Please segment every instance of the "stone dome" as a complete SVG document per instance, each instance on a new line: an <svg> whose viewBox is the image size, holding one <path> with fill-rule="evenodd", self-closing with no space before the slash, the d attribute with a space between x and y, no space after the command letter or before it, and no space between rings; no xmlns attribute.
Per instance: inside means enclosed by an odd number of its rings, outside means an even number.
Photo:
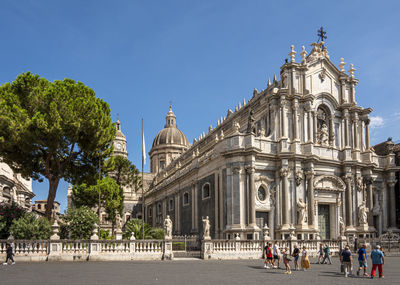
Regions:
<svg viewBox="0 0 400 285"><path fill-rule="evenodd" d="M179 145L187 147L189 146L189 143L187 138L183 132L179 130L176 126L176 117L172 110L171 106L170 105L170 109L166 117L166 124L163 129L159 132L153 141L152 148L159 146L166 145Z"/></svg>

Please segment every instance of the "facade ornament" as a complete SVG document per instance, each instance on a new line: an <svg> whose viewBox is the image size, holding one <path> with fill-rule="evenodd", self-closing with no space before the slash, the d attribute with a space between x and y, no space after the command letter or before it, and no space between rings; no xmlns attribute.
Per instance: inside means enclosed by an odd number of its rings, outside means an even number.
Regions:
<svg viewBox="0 0 400 285"><path fill-rule="evenodd" d="M116 228L117 230L122 229L122 219L119 213L117 213L116 218Z"/></svg>
<svg viewBox="0 0 400 285"><path fill-rule="evenodd" d="M301 170L297 170L299 171L296 171L296 177L295 175L296 184L297 186L301 185L301 184L303 180L303 172Z"/></svg>
<svg viewBox="0 0 400 285"><path fill-rule="evenodd" d="M209 218L207 215L205 219L202 219L203 225L203 239L205 240L209 240L211 239L210 234L210 223Z"/></svg>
<svg viewBox="0 0 400 285"><path fill-rule="evenodd" d="M267 87L269 87L271 85L271 81L269 77L267 83Z"/></svg>
<svg viewBox="0 0 400 285"><path fill-rule="evenodd" d="M255 134L255 123L254 114L253 110L250 110L248 119L247 134Z"/></svg>
<svg viewBox="0 0 400 285"><path fill-rule="evenodd" d="M221 128L220 136L220 140L223 140L224 138L224 133L222 129Z"/></svg>
<svg viewBox="0 0 400 285"><path fill-rule="evenodd" d="M325 79L326 77L326 69L323 67L319 75L319 77L322 83Z"/></svg>
<svg viewBox="0 0 400 285"><path fill-rule="evenodd" d="M291 50L289 54L287 55L289 55L291 59L291 63L294 63L295 62L295 58L296 52L294 49L294 45L291 45Z"/></svg>
<svg viewBox="0 0 400 285"><path fill-rule="evenodd" d="M305 64L306 62L307 51L306 51L304 46L302 46L302 50L300 54L302 58L302 62L300 63Z"/></svg>
<svg viewBox="0 0 400 285"><path fill-rule="evenodd" d="M358 179L356 181L357 189L360 193L364 188L364 185L363 180L360 176L356 178Z"/></svg>
<svg viewBox="0 0 400 285"><path fill-rule="evenodd" d="M353 64L350 64L350 69L348 71L350 75L351 78L354 78L354 72L357 70L355 69Z"/></svg>
<svg viewBox="0 0 400 285"><path fill-rule="evenodd" d="M341 215L339 218L339 232L341 237L343 237L345 233L345 225L343 219L343 218Z"/></svg>
<svg viewBox="0 0 400 285"><path fill-rule="evenodd" d="M255 173L255 167L253 166L248 166L245 168L247 172L248 173L250 174Z"/></svg>
<svg viewBox="0 0 400 285"><path fill-rule="evenodd" d="M300 197L297 203L297 210L299 214L298 217L298 225L302 225L306 224L306 205Z"/></svg>
<svg viewBox="0 0 400 285"><path fill-rule="evenodd" d="M329 144L329 133L328 128L326 124L322 124L321 129L320 128L318 136L319 138L319 142L321 145L328 146Z"/></svg>
<svg viewBox="0 0 400 285"><path fill-rule="evenodd" d="M368 220L367 210L366 205L364 200L359 207L358 212L358 217L359 223L360 225L364 225L368 223L367 218Z"/></svg>
<svg viewBox="0 0 400 285"><path fill-rule="evenodd" d="M265 137L265 131L264 127L261 127L259 130L259 136L261 137Z"/></svg>
<svg viewBox="0 0 400 285"><path fill-rule="evenodd" d="M168 240L172 239L172 222L169 215L167 215L165 220L164 221L164 226L165 234L164 239L168 239Z"/></svg>
<svg viewBox="0 0 400 285"><path fill-rule="evenodd" d="M274 83L277 82L277 78L275 73L274 75L273 80Z"/></svg>
<svg viewBox="0 0 400 285"><path fill-rule="evenodd" d="M213 130L212 125L210 125L208 129L209 134L212 130Z"/></svg>
<svg viewBox="0 0 400 285"><path fill-rule="evenodd" d="M239 134L240 132L240 125L238 121L235 121L233 124L234 132L235 134Z"/></svg>
<svg viewBox="0 0 400 285"><path fill-rule="evenodd" d="M341 58L340 61L339 67L341 72L345 72L345 69L344 68L346 63L344 62L344 58Z"/></svg>
<svg viewBox="0 0 400 285"><path fill-rule="evenodd" d="M231 109L228 109L227 114L226 118L227 116L227 118L234 113L233 112ZM223 119L221 119L221 124L223 121Z"/></svg>
<svg viewBox="0 0 400 285"><path fill-rule="evenodd" d="M288 167L282 167L280 170L280 176L282 177L286 177L288 175L289 171Z"/></svg>
<svg viewBox="0 0 400 285"><path fill-rule="evenodd" d="M306 178L309 179L313 177L314 175L315 177L315 171L313 169L305 171Z"/></svg>
<svg viewBox="0 0 400 285"><path fill-rule="evenodd" d="M254 87L253 93L253 97L256 97L259 93L257 89L255 88ZM240 104L240 103L239 102L239 104ZM244 106L244 105L243 104L243 106Z"/></svg>

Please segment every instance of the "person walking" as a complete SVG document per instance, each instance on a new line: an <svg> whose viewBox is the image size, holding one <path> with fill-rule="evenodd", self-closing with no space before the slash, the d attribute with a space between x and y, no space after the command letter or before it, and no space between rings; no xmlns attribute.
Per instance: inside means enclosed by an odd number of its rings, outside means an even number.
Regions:
<svg viewBox="0 0 400 285"><path fill-rule="evenodd" d="M367 246L366 244L362 244L364 245L359 249L357 253L358 253L359 268L357 272L357 276L359 276L362 269L364 270L364 276L368 277L369 276L367 272L367 266L368 268L367 261L367 255L366 250Z"/></svg>
<svg viewBox="0 0 400 285"><path fill-rule="evenodd" d="M274 268L280 268L280 250L278 244L278 243L276 240L273 247L273 264ZM276 264L277 261L277 266Z"/></svg>
<svg viewBox="0 0 400 285"><path fill-rule="evenodd" d="M324 254L323 249L323 244L321 243L320 242L319 255L318 259L317 264L321 264Z"/></svg>
<svg viewBox="0 0 400 285"><path fill-rule="evenodd" d="M326 260L328 260L330 265L331 263L332 265L332 262L330 256L330 249L328 244L326 244L324 250L324 257L322 261L322 264L325 264L326 262Z"/></svg>
<svg viewBox="0 0 400 285"><path fill-rule="evenodd" d="M298 261L300 255L300 251L298 247L297 248L297 244L294 244L294 249L292 255L294 259L294 264L295 268L294 269L295 271L299 270L299 266Z"/></svg>
<svg viewBox="0 0 400 285"><path fill-rule="evenodd" d="M13 257L14 255L13 250L10 244L6 244L6 261L2 264L4 265L8 265L8 261L11 260L13 265L15 264Z"/></svg>
<svg viewBox="0 0 400 285"><path fill-rule="evenodd" d="M307 250L306 251L306 246L303 246L303 248L301 260L301 265L303 270L305 271L309 269L310 267L310 263Z"/></svg>
<svg viewBox="0 0 400 285"><path fill-rule="evenodd" d="M375 249L371 252L372 266L371 277L369 278L374 278L375 276L376 268L378 268L379 272L379 276L380 278L384 278L383 273L384 255L382 251L380 250L381 248L378 244Z"/></svg>
<svg viewBox="0 0 400 285"><path fill-rule="evenodd" d="M285 275L286 274L292 274L290 264L290 262L292 259L289 248L287 247L286 247L283 253L283 261L285 265L286 269Z"/></svg>
<svg viewBox="0 0 400 285"><path fill-rule="evenodd" d="M347 278L349 274L352 274L352 269L351 271L352 265L352 254L350 250L349 246L346 246L344 251L342 251L341 256L341 261L344 266L344 274L346 278Z"/></svg>
<svg viewBox="0 0 400 285"><path fill-rule="evenodd" d="M268 269L273 267L273 261L272 246L269 242L265 248L266 259L265 261L264 268Z"/></svg>

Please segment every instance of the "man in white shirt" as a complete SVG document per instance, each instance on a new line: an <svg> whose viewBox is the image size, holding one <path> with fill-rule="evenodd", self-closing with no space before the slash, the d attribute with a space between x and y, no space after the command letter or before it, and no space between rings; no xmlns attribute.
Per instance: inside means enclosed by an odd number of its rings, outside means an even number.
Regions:
<svg viewBox="0 0 400 285"><path fill-rule="evenodd" d="M278 243L276 240L273 247L273 264L274 268L280 268L280 252L279 248ZM277 260L277 264L276 266L276 262Z"/></svg>

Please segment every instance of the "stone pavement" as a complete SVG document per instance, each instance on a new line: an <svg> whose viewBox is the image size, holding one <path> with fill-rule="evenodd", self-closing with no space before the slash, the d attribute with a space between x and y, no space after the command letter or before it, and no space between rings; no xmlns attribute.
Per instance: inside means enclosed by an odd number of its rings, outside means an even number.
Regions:
<svg viewBox="0 0 400 285"><path fill-rule="evenodd" d="M353 277L345 278L339 274L339 262L337 258L333 258L334 265L323 265L311 264L311 270L305 272L301 271L288 275L284 274L284 270L268 270L262 268L263 260L208 261L200 260L150 261L115 262L60 262L22 263L0 267L0 284L11 284L16 285L23 284L44 285L48 284L67 285L81 284L85 285L98 284L188 284L192 285L201 284L273 284L277 285L296 284L364 284L400 284L400 257L387 257L386 264L384 270L385 279L381 280L377 277L373 280L364 278Z"/></svg>

